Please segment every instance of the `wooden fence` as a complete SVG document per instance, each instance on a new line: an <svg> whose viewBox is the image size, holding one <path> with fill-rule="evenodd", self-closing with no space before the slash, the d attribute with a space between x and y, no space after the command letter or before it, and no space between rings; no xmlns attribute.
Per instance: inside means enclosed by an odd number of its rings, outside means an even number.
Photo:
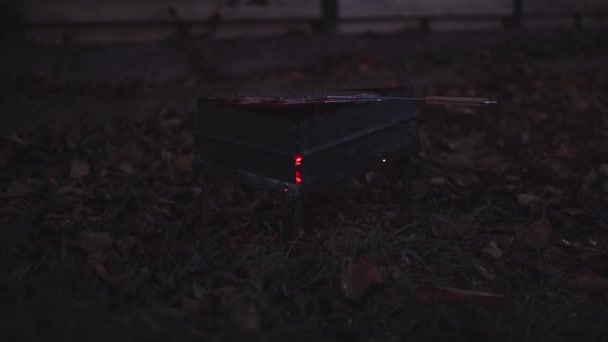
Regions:
<svg viewBox="0 0 608 342"><path fill-rule="evenodd" d="M79 40L119 39L161 39L180 30L189 34L213 34L215 38L244 35L262 35L292 31L340 31L344 32L415 29L432 31L446 26L455 29L480 29L512 27L540 20L553 21L562 25L585 26L604 23L608 9L608 1L604 0L376 0L153 0L22 0L24 18L23 23L29 33L43 37L57 35L65 36L66 32Z"/></svg>

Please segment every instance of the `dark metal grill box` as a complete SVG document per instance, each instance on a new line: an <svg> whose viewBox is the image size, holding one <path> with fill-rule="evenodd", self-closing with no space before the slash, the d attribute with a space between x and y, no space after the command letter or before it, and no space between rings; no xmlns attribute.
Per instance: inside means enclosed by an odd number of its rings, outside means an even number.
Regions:
<svg viewBox="0 0 608 342"><path fill-rule="evenodd" d="M194 167L197 172L206 176L222 178L285 192L292 196L298 197L345 178L359 174L387 160L402 160L419 150L415 101L335 101L336 98L352 96L355 92L296 93L247 96L203 97L198 99L198 113L196 122ZM410 88L364 90L380 97L404 97L411 96Z"/></svg>

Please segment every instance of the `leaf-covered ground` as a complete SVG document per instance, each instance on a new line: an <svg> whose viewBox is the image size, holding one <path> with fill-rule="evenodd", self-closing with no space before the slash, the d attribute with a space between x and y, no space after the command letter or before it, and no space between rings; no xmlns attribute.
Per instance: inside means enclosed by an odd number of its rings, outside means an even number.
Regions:
<svg viewBox="0 0 608 342"><path fill-rule="evenodd" d="M558 46L516 45L449 56L430 55L424 60L388 66L377 66L367 58L332 62L325 72L329 78L360 72L384 75L449 66L464 77L459 81L431 82L419 93L467 96L488 96L501 102L492 108L420 107L420 134L424 152L413 158L411 201L401 211L399 170L394 166L368 172L356 179L306 199L305 221L314 231L313 236L291 242L284 234L291 223L290 208L280 195L226 182L210 185L211 215L208 225L200 224L199 201L201 189L191 169L194 120L164 112L144 121L118 120L72 126L52 124L20 134L0 138L1 340L275 340L325 340L329 341L470 339L477 340L606 340L608 301L608 65L583 65L587 59L607 57L605 49L566 43ZM308 77L305 71L292 71L267 77ZM389 76L386 84L398 83Z"/></svg>

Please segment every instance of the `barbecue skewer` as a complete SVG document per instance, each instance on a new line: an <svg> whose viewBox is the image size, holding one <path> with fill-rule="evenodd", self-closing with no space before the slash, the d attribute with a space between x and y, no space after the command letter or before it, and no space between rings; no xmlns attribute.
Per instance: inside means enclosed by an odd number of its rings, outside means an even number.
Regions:
<svg viewBox="0 0 608 342"><path fill-rule="evenodd" d="M364 93L344 94L318 94L312 93L302 96L294 96L290 94L258 95L237 97L221 98L210 98L223 103L231 103L237 105L252 105L271 106L294 105L316 104L331 103L358 103L377 102L393 100L422 102L432 105L453 105L477 107L491 105L498 102L487 98L459 97L429 96L423 97L406 97L382 96L375 94Z"/></svg>
<svg viewBox="0 0 608 342"><path fill-rule="evenodd" d="M344 95L327 95L320 99L332 102L351 102L351 101L358 102L368 102L392 100L408 101L423 102L427 104L448 105L477 106L482 106L494 104L498 102L485 98L459 97L428 96L422 98L416 97L407 97L375 96L366 94L364 95L356 95L352 96Z"/></svg>

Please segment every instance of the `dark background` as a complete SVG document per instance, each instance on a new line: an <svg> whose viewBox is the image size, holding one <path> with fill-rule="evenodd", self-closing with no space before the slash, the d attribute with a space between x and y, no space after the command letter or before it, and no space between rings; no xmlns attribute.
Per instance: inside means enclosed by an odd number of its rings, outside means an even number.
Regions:
<svg viewBox="0 0 608 342"><path fill-rule="evenodd" d="M9 121L1 127L6 133L24 125L15 121L27 118L29 125L44 117L67 116L76 107L80 117L108 115L108 105L119 116L143 115L163 107L192 112L194 103L191 99L214 88L236 90L259 89L369 86L386 83L388 79L416 85L434 78L463 78L467 76L449 69L416 74L410 70L399 70L399 64L423 60L432 53L447 58L454 54L476 53L488 48L520 43L532 45L550 44L562 40L564 32L581 34L571 39L583 44L605 28L606 4L601 1L494 0L490 1L420 1L344 2L312 0L302 2L282 1L133 1L126 4L119 1L35 1L3 0L1 4L3 47L0 62L3 88L20 94L3 100L2 111ZM328 71L342 62L372 64L374 68L344 73L340 81ZM63 101L64 96L48 96L47 87L61 88L65 84L78 84L78 97ZM146 83L146 87L132 87L129 96L117 98L117 92L99 94L94 88L105 87L128 88L128 83ZM292 72L296 76L288 79L269 75Z"/></svg>
<svg viewBox="0 0 608 342"><path fill-rule="evenodd" d="M540 340L605 340L608 297L608 51L605 1L492 0L446 1L290 1L76 1L0 0L0 340L233 340L237 339L350 341L427 339ZM413 85L417 95L472 96L499 100L497 105L483 108L419 106L419 132L423 151L412 158L412 198L404 210L399 207L401 180L395 167L379 168L306 199L304 219L314 234L292 242L282 234L291 223L291 207L280 195L223 181L210 184L211 219L202 225L199 210L201 187L191 167L197 96L230 92L354 88Z"/></svg>

